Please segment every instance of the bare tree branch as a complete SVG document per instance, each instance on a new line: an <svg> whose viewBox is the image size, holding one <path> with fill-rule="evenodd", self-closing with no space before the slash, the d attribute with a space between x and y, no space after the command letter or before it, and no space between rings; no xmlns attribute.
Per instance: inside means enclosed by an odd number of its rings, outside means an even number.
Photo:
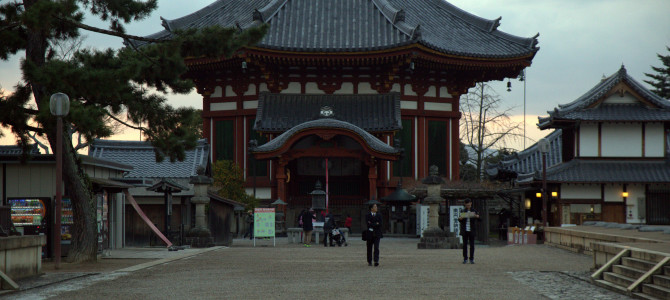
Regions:
<svg viewBox="0 0 670 300"><path fill-rule="evenodd" d="M126 122L121 120L112 114L108 112L106 112L107 115L114 120L130 128L143 131L144 133L146 130L146 129L140 126L135 126Z"/></svg>

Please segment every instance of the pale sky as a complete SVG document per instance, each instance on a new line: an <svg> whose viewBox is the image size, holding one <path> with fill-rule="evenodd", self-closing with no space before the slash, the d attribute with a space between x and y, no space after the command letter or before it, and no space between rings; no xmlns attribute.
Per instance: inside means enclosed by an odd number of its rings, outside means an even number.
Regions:
<svg viewBox="0 0 670 300"><path fill-rule="evenodd" d="M537 115L546 116L548 111L560 104L568 103L579 97L600 81L603 75L608 76L617 71L623 63L630 75L643 84L645 72L651 72L651 66L661 66L656 54L670 55L665 46L670 46L670 0L491 0L453 0L448 1L466 11L487 19L502 17L500 31L528 38L540 32L539 41L540 49L527 73L526 90L526 124L528 137L537 140L550 132L536 129ZM210 0L171 1L160 0L156 11L146 20L127 25L127 33L137 35L147 35L162 30L160 18L176 19L214 2ZM506 92L506 82L493 82L493 86L509 107L513 107L514 120L523 121L523 82L513 79L511 92ZM9 62L0 62L0 87L10 91L20 79L19 62L20 55L13 56ZM96 33L81 31L87 37L85 45L101 48L109 47L118 48L123 46L120 38L104 36ZM202 108L202 98L194 91L188 95L168 95L169 101L175 107L184 106ZM137 132L113 137L117 139L139 139ZM10 133L0 141L0 144L14 144L14 139ZM85 22L90 25L107 28L103 22L90 19ZM520 142L512 147L521 150L524 145ZM533 142L528 140L526 146L530 146Z"/></svg>

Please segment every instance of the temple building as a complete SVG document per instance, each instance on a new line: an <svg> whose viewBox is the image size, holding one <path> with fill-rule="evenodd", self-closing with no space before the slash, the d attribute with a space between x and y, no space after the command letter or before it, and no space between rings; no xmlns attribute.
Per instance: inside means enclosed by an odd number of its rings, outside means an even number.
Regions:
<svg viewBox="0 0 670 300"><path fill-rule="evenodd" d="M547 147L543 152L538 142L521 152L508 157L496 166L491 166L487 171L490 175L503 180L513 180L518 187L527 187L526 192L520 195L526 204L526 215L536 220L541 219L542 205L542 182L546 181L546 189L548 222L550 226L559 226L563 224L581 224L585 221L601 221L638 224L670 224L670 157L668 153L670 140L670 100L662 98L651 92L627 74L623 65L616 73L602 80L578 99L549 111L549 116L539 118L539 129L556 129L545 138ZM545 156L546 176L543 176L542 155Z"/></svg>
<svg viewBox="0 0 670 300"><path fill-rule="evenodd" d="M318 180L328 189L329 207L360 207L369 199L380 199L394 191L401 176L407 184L427 177L430 164L438 166L440 175L448 180L459 180L459 97L477 82L513 78L529 65L537 52L537 35L529 38L519 37L499 31L500 19L488 20L471 14L441 0L226 0L216 2L198 11L174 20L163 20L164 30L150 36L154 38L169 38L170 32L179 29L218 25L243 29L269 23L269 31L259 44L241 49L231 57L208 57L187 59L188 77L193 79L203 102L204 136L212 146L211 160L232 160L246 169L247 191L262 199L282 199L288 203L288 210L299 210L311 206L310 194Z"/></svg>

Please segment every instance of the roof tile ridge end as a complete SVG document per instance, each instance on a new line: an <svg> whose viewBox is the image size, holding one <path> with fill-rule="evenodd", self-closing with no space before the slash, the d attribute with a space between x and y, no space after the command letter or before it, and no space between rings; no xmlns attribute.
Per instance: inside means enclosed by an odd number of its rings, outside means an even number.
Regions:
<svg viewBox="0 0 670 300"><path fill-rule="evenodd" d="M288 0L273 0L265 6L259 9L255 9L253 13L253 20L262 22L266 23L285 5Z"/></svg>
<svg viewBox="0 0 670 300"><path fill-rule="evenodd" d="M386 0L372 0L373 4L392 25L399 30L408 36L413 40L420 37L419 24L416 26L412 26L405 22L405 11L402 9L395 8L391 3Z"/></svg>

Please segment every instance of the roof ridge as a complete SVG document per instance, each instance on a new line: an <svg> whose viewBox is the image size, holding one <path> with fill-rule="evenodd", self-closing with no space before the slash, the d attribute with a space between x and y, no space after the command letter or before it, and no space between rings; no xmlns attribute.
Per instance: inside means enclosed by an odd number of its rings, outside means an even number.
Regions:
<svg viewBox="0 0 670 300"><path fill-rule="evenodd" d="M402 9L397 9L386 0L371 0L374 5L391 24L400 31L412 39L420 38L420 25L412 26L405 22L405 11Z"/></svg>
<svg viewBox="0 0 670 300"><path fill-rule="evenodd" d="M259 9L255 9L253 13L253 20L262 22L266 23L285 5L288 0L273 0L265 6Z"/></svg>

